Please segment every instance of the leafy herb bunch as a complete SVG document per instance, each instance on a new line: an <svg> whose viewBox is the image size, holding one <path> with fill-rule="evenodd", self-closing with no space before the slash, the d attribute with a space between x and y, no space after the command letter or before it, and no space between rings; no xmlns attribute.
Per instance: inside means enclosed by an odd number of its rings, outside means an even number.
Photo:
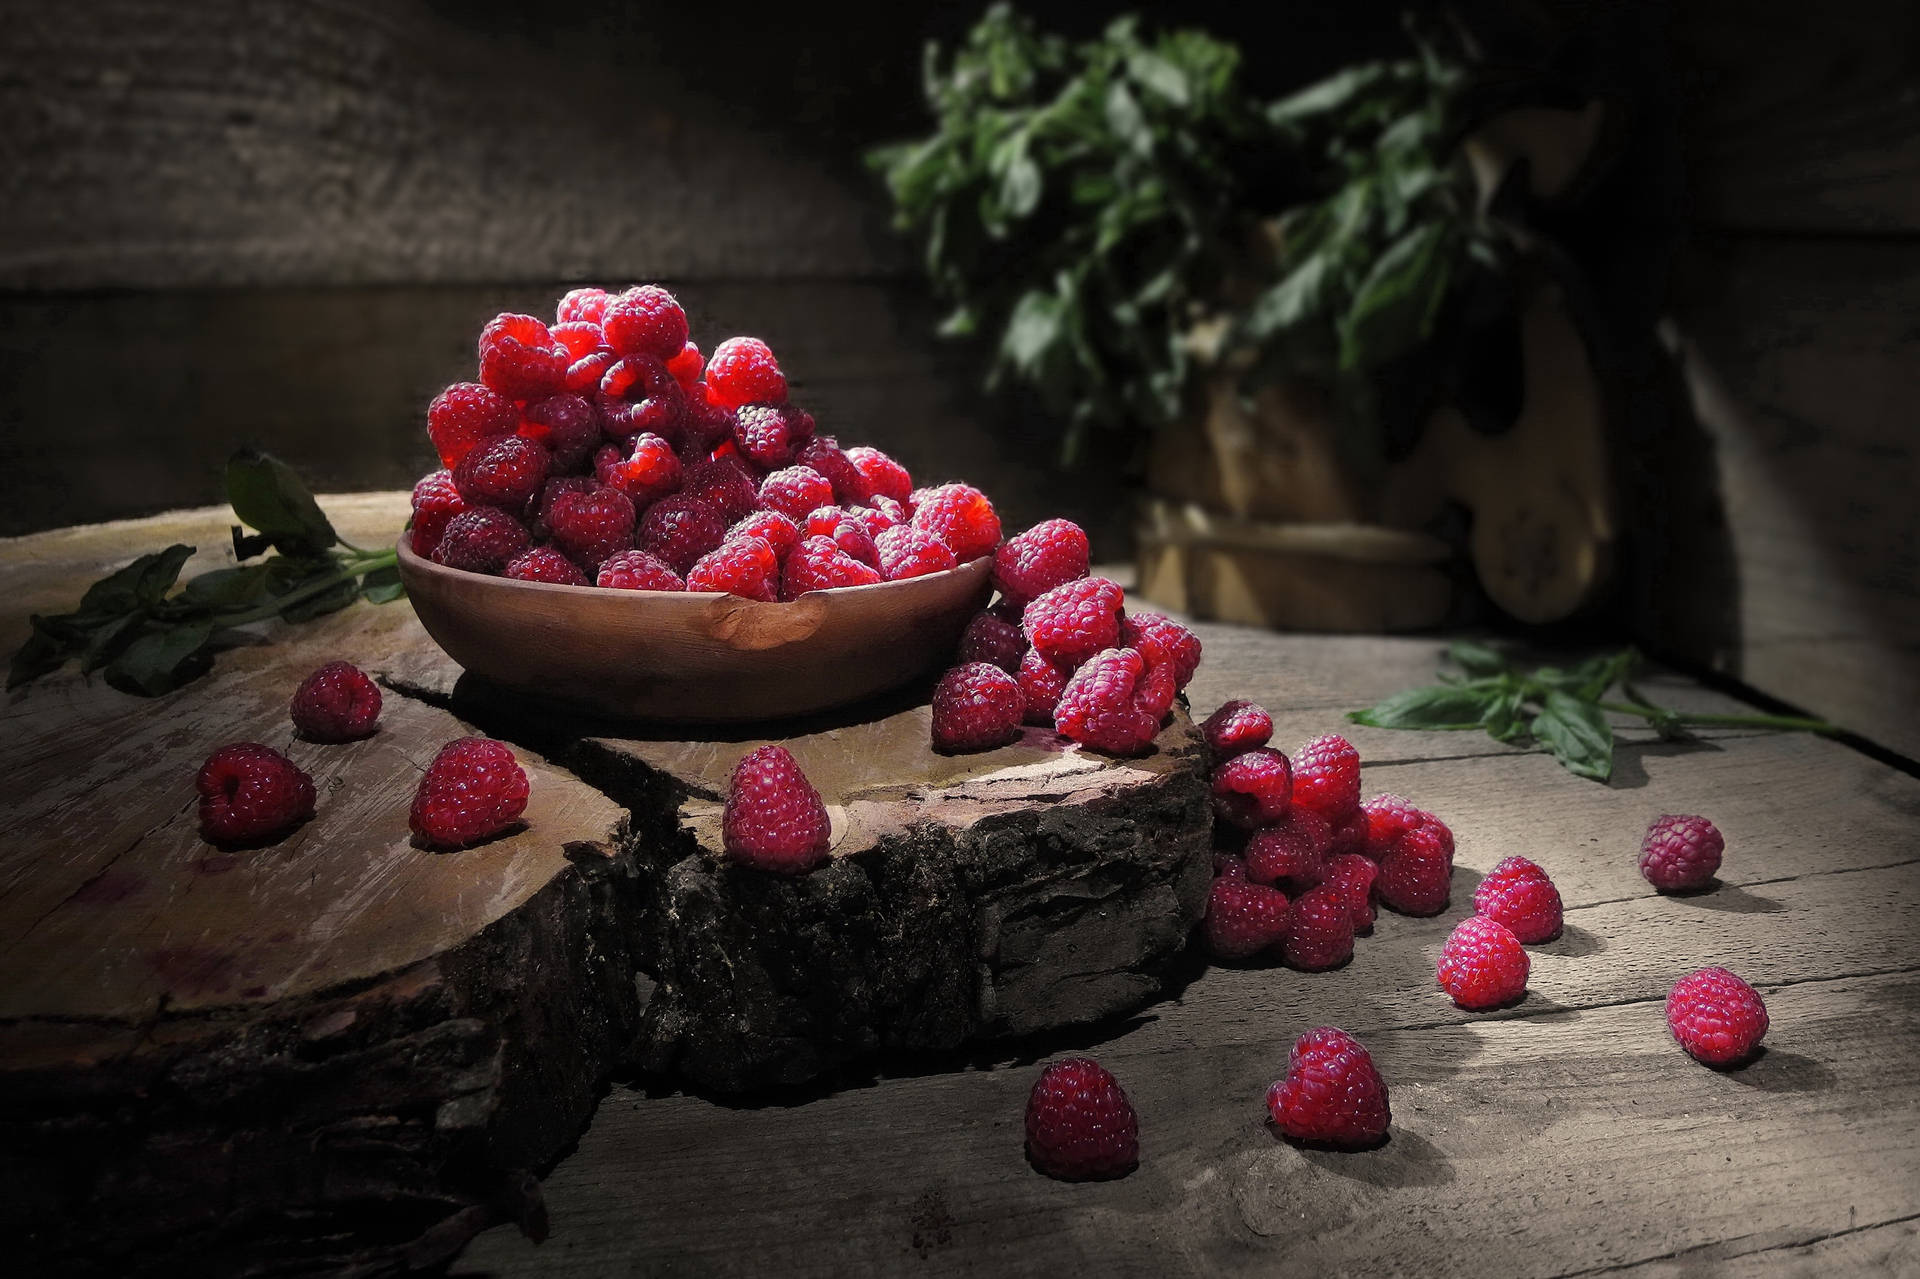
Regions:
<svg viewBox="0 0 1920 1279"><path fill-rule="evenodd" d="M1137 432L1179 418L1200 353L1233 358L1253 382L1287 372L1326 377L1368 433L1378 408L1368 388L1375 374L1432 338L1444 307L1503 265L1500 231L1481 216L1472 177L1456 146L1467 125L1470 78L1462 59L1421 42L1419 58L1357 66L1280 101L1260 102L1241 83L1239 50L1200 32L1176 31L1147 40L1132 17L1116 20L1099 39L1074 46L998 4L949 57L929 46L924 91L938 121L932 136L871 153L894 198L897 227L923 238L926 269L937 292L954 304L942 332L995 337L990 385L1011 376L1031 383L1067 421L1062 460L1073 462L1094 426Z"/></svg>
<svg viewBox="0 0 1920 1279"><path fill-rule="evenodd" d="M70 614L32 617L32 634L11 659L6 687L15 688L77 659L83 672L101 670L112 687L154 697L176 688L207 670L214 652L234 641L236 628L273 617L299 623L339 609L359 598L382 604L402 596L394 549L363 550L342 541L293 468L268 454L245 449L228 461L226 484L229 502L240 523L231 530L236 566L202 572L174 591L181 569L197 549L181 543L145 555L93 584Z"/></svg>
<svg viewBox="0 0 1920 1279"><path fill-rule="evenodd" d="M1454 641L1447 652L1462 673L1442 673L1438 683L1398 692L1369 708L1348 713L1353 722L1384 728L1436 730L1483 730L1497 741L1516 744L1535 742L1546 747L1574 775L1605 782L1612 774L1615 737L1608 713L1639 717L1665 739L1683 739L1692 726L1732 726L1833 733L1836 726L1816 719L1780 715L1685 712L1653 704L1633 682L1641 658L1633 648L1596 656L1569 667L1542 664L1527 669L1496 649L1470 641Z"/></svg>

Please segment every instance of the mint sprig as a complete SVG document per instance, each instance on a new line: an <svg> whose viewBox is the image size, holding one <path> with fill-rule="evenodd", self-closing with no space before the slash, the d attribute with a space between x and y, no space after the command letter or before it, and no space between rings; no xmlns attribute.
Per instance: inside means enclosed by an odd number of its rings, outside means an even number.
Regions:
<svg viewBox="0 0 1920 1279"><path fill-rule="evenodd" d="M142 556L91 585L72 613L32 617L32 634L11 659L6 684L10 691L76 660L84 674L100 670L111 687L139 695L158 697L209 670L214 652L237 641L236 628L275 617L297 623L335 611L360 598L381 604L401 597L395 549L363 550L342 541L298 474L278 458L249 448L231 457L225 474L228 500L240 522L231 529L237 565L199 573L175 590L180 572L197 548L180 543Z"/></svg>
<svg viewBox="0 0 1920 1279"><path fill-rule="evenodd" d="M1470 641L1454 641L1447 653L1461 673L1442 672L1439 683L1406 690L1347 716L1353 722L1381 728L1435 730L1482 730L1505 744L1543 744L1572 774L1604 782L1612 776L1615 736L1607 711L1643 718L1665 739L1686 738L1691 727L1728 726L1833 733L1839 728L1819 719L1781 715L1684 712L1651 703L1632 682L1641 657L1631 648L1591 658L1569 668L1544 664L1523 670L1497 649ZM1610 699L1606 695L1617 687L1620 696Z"/></svg>

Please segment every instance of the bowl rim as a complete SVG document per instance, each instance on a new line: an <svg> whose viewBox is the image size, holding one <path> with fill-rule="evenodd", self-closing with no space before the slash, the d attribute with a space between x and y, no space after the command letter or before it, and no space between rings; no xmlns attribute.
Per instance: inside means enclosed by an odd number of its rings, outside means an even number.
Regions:
<svg viewBox="0 0 1920 1279"><path fill-rule="evenodd" d="M528 590L537 593L564 593L565 597L578 598L584 591L597 598L624 597L640 600L737 598L755 606L780 608L799 604L813 596L847 597L862 592L873 592L934 582L978 568L982 564L992 565L992 553L957 564L954 568L908 578L842 587L816 588L792 600L763 601L735 595L730 592L641 590L530 581L468 571L435 563L411 549L411 528L406 528L395 543L398 567L455 583L477 583L487 587Z"/></svg>

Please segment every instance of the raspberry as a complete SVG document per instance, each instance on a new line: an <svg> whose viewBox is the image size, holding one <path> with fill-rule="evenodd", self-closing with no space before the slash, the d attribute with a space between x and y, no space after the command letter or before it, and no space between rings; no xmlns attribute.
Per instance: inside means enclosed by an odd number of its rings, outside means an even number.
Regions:
<svg viewBox="0 0 1920 1279"><path fill-rule="evenodd" d="M584 287L571 290L560 299L556 309L556 320L560 323L584 322L599 325L611 297L605 290L595 287Z"/></svg>
<svg viewBox="0 0 1920 1279"><path fill-rule="evenodd" d="M1676 983L1665 1002L1667 1022L1675 1039L1695 1059L1715 1067L1735 1064L1754 1054L1769 1027L1769 1018L1763 999L1749 983L1723 967L1704 967L1685 976Z"/></svg>
<svg viewBox="0 0 1920 1279"><path fill-rule="evenodd" d="M1523 944L1545 943L1560 934L1563 924L1563 907L1560 895L1545 871L1535 863L1525 858L1516 856L1503 859L1477 886L1474 895L1474 906L1477 913L1505 925Z"/></svg>
<svg viewBox="0 0 1920 1279"><path fill-rule="evenodd" d="M990 612L983 611L970 620L961 637L958 648L958 662L988 662L1012 674L1017 673L1029 647L1024 634L1017 626Z"/></svg>
<svg viewBox="0 0 1920 1279"><path fill-rule="evenodd" d="M575 321L557 323L549 327L551 336L567 352L570 368L572 363L606 346L602 329L596 323Z"/></svg>
<svg viewBox="0 0 1920 1279"><path fill-rule="evenodd" d="M816 436L800 446L794 461L812 468L828 479L834 492L836 501L851 506L865 502L872 496L860 474L833 437Z"/></svg>
<svg viewBox="0 0 1920 1279"><path fill-rule="evenodd" d="M577 564L559 551L547 546L536 546L523 553L508 564L501 575L510 579L573 586L585 586L591 584Z"/></svg>
<svg viewBox="0 0 1920 1279"><path fill-rule="evenodd" d="M480 444L467 454L453 471L454 485L469 506L494 506L517 514L528 511L547 477L551 461L548 451L535 441L519 435L510 435Z"/></svg>
<svg viewBox="0 0 1920 1279"><path fill-rule="evenodd" d="M1387 1087L1365 1048L1352 1036L1337 1028L1321 1027L1302 1034L1291 1049L1286 1077L1269 1087L1267 1102L1272 1121L1284 1134L1300 1141L1322 1143L1346 1149L1373 1145L1386 1134L1391 1118Z"/></svg>
<svg viewBox="0 0 1920 1279"><path fill-rule="evenodd" d="M1451 856L1437 826L1424 823L1406 832L1393 842L1380 862L1376 891L1382 903L1398 912L1411 915L1432 915L1445 908L1450 896Z"/></svg>
<svg viewBox="0 0 1920 1279"><path fill-rule="evenodd" d="M1120 642L1141 652L1150 664L1167 664L1170 668L1177 688L1182 689L1190 682L1201 660L1202 648L1200 639L1190 630L1162 614L1148 612L1124 616L1121 623Z"/></svg>
<svg viewBox="0 0 1920 1279"><path fill-rule="evenodd" d="M788 395L787 382L770 348L758 338L734 337L721 342L708 360L705 371L706 395L709 401L724 408L735 409L750 403L784 403Z"/></svg>
<svg viewBox="0 0 1920 1279"><path fill-rule="evenodd" d="M483 327L478 346L480 381L510 401L540 400L562 390L570 359L565 348L555 341L546 325L533 316L503 313Z"/></svg>
<svg viewBox="0 0 1920 1279"><path fill-rule="evenodd" d="M601 434L599 418L591 403L585 397L563 392L528 406L518 433L544 445L552 456L552 471L561 472L575 470L591 456Z"/></svg>
<svg viewBox="0 0 1920 1279"><path fill-rule="evenodd" d="M854 559L825 537L808 537L801 540L789 554L784 567L781 594L782 600L793 600L810 591L875 584L883 580L878 571Z"/></svg>
<svg viewBox="0 0 1920 1279"><path fill-rule="evenodd" d="M705 382L697 382L687 389L682 428L686 448L702 454L707 454L723 443L731 443L733 430L734 414L729 410L711 403L707 400Z"/></svg>
<svg viewBox="0 0 1920 1279"><path fill-rule="evenodd" d="M1086 534L1077 524L1065 519L1049 519L1007 540L994 551L993 580L995 587L1010 601L1024 603L1068 582L1088 576L1091 548Z"/></svg>
<svg viewBox="0 0 1920 1279"><path fill-rule="evenodd" d="M666 361L668 369L683 388L689 391L701 380L705 365L704 357L698 346L690 341L683 345L679 353Z"/></svg>
<svg viewBox="0 0 1920 1279"><path fill-rule="evenodd" d="M830 843L830 820L822 799L787 749L770 744L752 751L739 762L732 775L723 816L724 850L732 861L761 870L799 875L824 862Z"/></svg>
<svg viewBox="0 0 1920 1279"><path fill-rule="evenodd" d="M555 545L590 573L597 572L598 566L610 555L630 549L634 544L635 512L631 500L615 488L603 487L587 492L562 494L556 498L547 518Z"/></svg>
<svg viewBox="0 0 1920 1279"><path fill-rule="evenodd" d="M1058 663L1069 664L1100 650L1118 645L1119 623L1124 594L1118 585L1103 578L1086 578L1060 585L1026 604L1022 623L1032 647Z"/></svg>
<svg viewBox="0 0 1920 1279"><path fill-rule="evenodd" d="M954 555L947 546L922 530L909 526L899 526L883 530L875 541L879 567L886 580L894 581L946 571L955 567Z"/></svg>
<svg viewBox="0 0 1920 1279"><path fill-rule="evenodd" d="M1178 691L1170 664L1163 662L1155 663L1147 654L1141 653L1144 669L1136 693L1136 703L1148 712L1157 724L1164 718L1172 706Z"/></svg>
<svg viewBox="0 0 1920 1279"><path fill-rule="evenodd" d="M1329 847L1330 857L1351 854L1364 856L1367 843L1368 817L1364 810L1357 809L1344 820L1333 825Z"/></svg>
<svg viewBox="0 0 1920 1279"><path fill-rule="evenodd" d="M1216 874L1201 925L1202 937L1210 955L1220 959L1244 959L1281 944L1288 928L1289 904L1287 897L1274 887L1248 882L1243 868L1237 875L1232 869Z"/></svg>
<svg viewBox="0 0 1920 1279"><path fill-rule="evenodd" d="M1267 883L1285 880L1296 891L1317 885L1322 881L1331 828L1319 814L1293 804L1272 823L1257 830L1248 842L1245 853L1250 879Z"/></svg>
<svg viewBox="0 0 1920 1279"><path fill-rule="evenodd" d="M529 789L527 775L507 746L495 740L476 736L458 739L443 746L425 772L412 803L409 825L415 836L427 847L448 849L464 847L507 831L525 810Z"/></svg>
<svg viewBox="0 0 1920 1279"><path fill-rule="evenodd" d="M896 504L882 496L874 500L885 506L854 506L848 509L848 515L863 527L868 534L877 540L880 533L892 528L900 527L907 522Z"/></svg>
<svg viewBox="0 0 1920 1279"><path fill-rule="evenodd" d="M983 662L973 662L951 668L940 680L931 699L931 739L934 750L946 754L980 751L1004 745L1019 737L1025 702L1012 676L1000 668Z"/></svg>
<svg viewBox="0 0 1920 1279"><path fill-rule="evenodd" d="M620 440L647 431L673 439L679 435L685 408L685 394L661 361L645 354L631 354L608 367L602 377L596 398L604 433Z"/></svg>
<svg viewBox="0 0 1920 1279"><path fill-rule="evenodd" d="M1436 970L1437 981L1459 1007L1470 1010L1486 1010L1516 1001L1524 994L1531 961L1520 941L1504 924L1476 914L1457 925L1444 943Z"/></svg>
<svg viewBox="0 0 1920 1279"><path fill-rule="evenodd" d="M1216 851L1213 855L1213 871L1216 879L1225 878L1248 883L1244 862L1233 854Z"/></svg>
<svg viewBox="0 0 1920 1279"><path fill-rule="evenodd" d="M1425 822L1429 815L1407 800L1397 795L1386 793L1365 800L1360 807L1367 820L1366 842L1363 852L1375 861L1382 861L1395 842L1407 831Z"/></svg>
<svg viewBox="0 0 1920 1279"><path fill-rule="evenodd" d="M721 516L707 503L684 492L655 502L641 520L636 538L639 548L653 553L683 576L702 557L718 547L724 536L726 525Z"/></svg>
<svg viewBox="0 0 1920 1279"><path fill-rule="evenodd" d="M548 541L552 536L550 517L554 505L562 494L593 492L601 483L592 476L553 476L547 480L535 502L530 524L530 530L535 541Z"/></svg>
<svg viewBox="0 0 1920 1279"><path fill-rule="evenodd" d="M764 540L756 537L725 542L694 564L686 576L686 590L693 592L728 593L746 598L772 602L777 598L780 575L780 561L772 546Z"/></svg>
<svg viewBox="0 0 1920 1279"><path fill-rule="evenodd" d="M684 311L672 294L656 285L644 285L628 289L606 303L599 322L606 337L607 345L622 356L640 354L665 362L679 356L688 341L688 323Z"/></svg>
<svg viewBox="0 0 1920 1279"><path fill-rule="evenodd" d="M1144 678L1147 663L1135 650L1111 648L1091 656L1071 677L1057 699L1053 723L1060 734L1093 748L1119 755L1143 754L1157 734L1165 706L1155 709L1156 695Z"/></svg>
<svg viewBox="0 0 1920 1279"><path fill-rule="evenodd" d="M802 536L825 536L849 556L872 568L879 569L881 565L879 552L873 537L839 507L827 506L816 509L808 515L802 527Z"/></svg>
<svg viewBox="0 0 1920 1279"><path fill-rule="evenodd" d="M618 362L618 356L609 349L601 348L576 360L569 365L563 381L564 392L589 397L596 397L605 373Z"/></svg>
<svg viewBox="0 0 1920 1279"><path fill-rule="evenodd" d="M438 470L423 477L415 485L412 497L413 517L411 523L410 544L415 554L425 557L431 556L450 520L469 508L455 486L450 470Z"/></svg>
<svg viewBox="0 0 1920 1279"><path fill-rule="evenodd" d="M376 729L383 698L377 685L360 669L345 661L331 661L321 666L306 677L298 687L290 703L290 718L299 734L309 740L328 743L346 742L367 736Z"/></svg>
<svg viewBox="0 0 1920 1279"><path fill-rule="evenodd" d="M438 394L428 407L428 434L445 467L455 467L475 445L485 440L513 433L519 426L520 414L512 402L480 383L454 383Z"/></svg>
<svg viewBox="0 0 1920 1279"><path fill-rule="evenodd" d="M695 463L686 468L682 492L707 504L727 523L737 522L761 507L755 482L738 461L724 458L717 458ZM788 515L797 521L799 517Z"/></svg>
<svg viewBox="0 0 1920 1279"><path fill-rule="evenodd" d="M1345 893L1338 886L1322 885L1296 898L1293 903L1283 944L1284 956L1288 966L1305 971L1323 971L1347 962L1354 952L1354 928L1350 904Z"/></svg>
<svg viewBox="0 0 1920 1279"><path fill-rule="evenodd" d="M1115 1077L1094 1061L1084 1058L1067 1058L1046 1067L1033 1087L1026 1109L1026 1153L1033 1166L1042 1173L1063 1180L1109 1179L1124 1176L1138 1164L1138 1118Z"/></svg>
<svg viewBox="0 0 1920 1279"><path fill-rule="evenodd" d="M1250 830L1273 823L1287 810L1291 796L1291 773L1287 756L1265 746L1232 757L1214 769L1212 784L1215 812L1222 819L1236 826Z"/></svg>
<svg viewBox="0 0 1920 1279"><path fill-rule="evenodd" d="M765 540L782 560L800 539L801 533L795 521L780 512L760 509L744 516L728 530L725 536L726 541L749 537L757 537Z"/></svg>
<svg viewBox="0 0 1920 1279"><path fill-rule="evenodd" d="M1711 882L1722 862L1724 838L1711 821L1698 815L1663 815L1651 824L1643 840L1639 863L1641 874L1661 893L1701 889Z"/></svg>
<svg viewBox="0 0 1920 1279"><path fill-rule="evenodd" d="M604 588L663 591L683 591L686 584L668 563L647 551L632 550L617 553L602 561L594 585Z"/></svg>
<svg viewBox="0 0 1920 1279"><path fill-rule="evenodd" d="M912 482L907 469L879 449L863 446L845 449L846 456L862 480L860 502L871 504L875 497L884 496L895 502L904 502L912 491Z"/></svg>
<svg viewBox="0 0 1920 1279"><path fill-rule="evenodd" d="M1370 932L1375 921L1372 891L1379 869L1376 863L1356 853L1342 853L1327 860L1322 884L1339 892L1347 902L1353 930L1357 935Z"/></svg>
<svg viewBox="0 0 1920 1279"><path fill-rule="evenodd" d="M763 470L771 471L794 463L797 445L804 435L796 428L802 419L811 430L812 419L789 405L751 404L741 407L734 415L732 423L733 438L741 453Z"/></svg>
<svg viewBox="0 0 1920 1279"><path fill-rule="evenodd" d="M260 743L238 741L219 748L205 760L196 778L199 824L203 839L222 846L250 844L278 836L314 814L315 790L311 778L283 755Z"/></svg>
<svg viewBox="0 0 1920 1279"><path fill-rule="evenodd" d="M950 483L928 490L913 510L912 523L937 537L948 545L958 561L963 563L994 552L1001 538L1000 522L989 500L981 491L966 484Z"/></svg>
<svg viewBox="0 0 1920 1279"><path fill-rule="evenodd" d="M530 545L528 530L513 516L494 508L483 507L469 510L452 518L432 552L433 562L449 567L482 574L496 574Z"/></svg>
<svg viewBox="0 0 1920 1279"><path fill-rule="evenodd" d="M803 521L814 509L833 504L832 485L820 474L809 467L797 465L774 471L761 482L758 495L760 504L788 515L797 521Z"/></svg>
<svg viewBox="0 0 1920 1279"><path fill-rule="evenodd" d="M1053 726L1059 700L1073 672L1050 661L1036 650L1030 648L1021 659L1016 675L1026 707L1025 718L1030 723Z"/></svg>
<svg viewBox="0 0 1920 1279"><path fill-rule="evenodd" d="M1273 726L1270 714L1256 703L1242 699L1235 699L1224 703L1202 723L1202 733L1216 761L1223 761L1235 755L1264 745L1270 740Z"/></svg>
<svg viewBox="0 0 1920 1279"><path fill-rule="evenodd" d="M1356 749L1344 738L1333 733L1313 738L1301 746L1292 757L1295 803L1317 811L1331 823L1343 821L1358 807L1360 800L1360 758Z"/></svg>
<svg viewBox="0 0 1920 1279"><path fill-rule="evenodd" d="M622 458L616 446L608 446L595 456L596 472L602 481L626 494L638 511L682 489L685 477L680 460L667 440L661 436L648 432L637 436L631 450ZM614 449L613 457L606 458L607 449Z"/></svg>

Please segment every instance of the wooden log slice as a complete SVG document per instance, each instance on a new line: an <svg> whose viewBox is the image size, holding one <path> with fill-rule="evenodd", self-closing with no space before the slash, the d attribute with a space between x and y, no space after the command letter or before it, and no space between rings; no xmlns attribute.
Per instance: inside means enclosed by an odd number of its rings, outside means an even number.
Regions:
<svg viewBox="0 0 1920 1279"><path fill-rule="evenodd" d="M441 709L389 695L377 734L356 744L323 745L295 740L286 707L299 678L334 656L374 667L423 638L406 606L361 606L220 655L213 674L162 700L132 698L68 671L8 695L0 730L0 1225L19 1253L59 1273L234 1273L431 1264L484 1226L512 1215L539 1231L538 1171L554 1159L588 1119L613 1055L633 1038L637 1009L616 901L625 812L598 790L522 749L531 795L520 829L471 850L436 854L411 845L407 811L422 769L444 742L474 731ZM207 753L233 740L258 740L288 753L316 781L316 816L270 847L228 852L199 839L193 778ZM63 609L111 561L179 539L211 549L226 543L225 521L210 511L103 538L52 535L7 546L4 628L13 643L22 628L13 608Z"/></svg>
<svg viewBox="0 0 1920 1279"><path fill-rule="evenodd" d="M1157 995L1203 909L1210 880L1210 815L1202 743L1184 708L1177 708L1148 755L1125 761L1083 750L1046 729L1028 728L1017 743L986 753L949 757L932 752L924 689L830 720L734 740L678 740L594 732L566 745L552 716L431 656L386 674L397 688L444 703L504 734L525 734L633 809L637 890L631 950L651 982L630 1062L725 1092L801 1082L873 1052L950 1049L972 1038L1017 1035L1090 1021L1136 1008ZM830 864L798 880L732 866L721 855L720 816L731 771L742 755L771 740L789 748L826 800L834 827Z"/></svg>

